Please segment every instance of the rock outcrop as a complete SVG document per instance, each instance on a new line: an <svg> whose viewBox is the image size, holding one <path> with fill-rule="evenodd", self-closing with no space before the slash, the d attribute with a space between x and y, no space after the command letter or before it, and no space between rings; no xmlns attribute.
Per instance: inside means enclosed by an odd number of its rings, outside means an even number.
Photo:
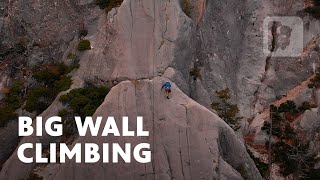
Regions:
<svg viewBox="0 0 320 180"><path fill-rule="evenodd" d="M107 137L79 137L73 142L94 142L98 144L105 142L129 142L134 144L142 140L150 143L152 147L152 163L146 164L131 163L107 164L97 163L93 165L83 164L76 164L71 160L65 164L49 165L41 169L38 173L47 179L97 179L101 178L134 179L239 179L245 178L254 179L261 179L259 172L247 153L245 147L230 127L216 115L188 97L191 88L189 84L189 72L193 57L193 46L195 27L193 21L184 14L180 7L180 1L149 1L125 0L120 7L112 10L106 17L103 13L85 22L89 30L87 37L92 43L92 49L80 54L80 68L73 76L74 83L72 88L80 87L87 81L98 83L107 83L115 85L107 96L104 103L97 109L95 116L101 115L105 116L114 115L118 120L120 116L126 115L133 117L140 115L144 116L146 128L151 132L150 138L138 139ZM11 179L25 178L37 164L21 164L14 152L4 165L0 174L0 178ZM164 98L163 94L160 90L162 83L169 80L178 85L173 87L172 99L168 100ZM59 139L45 136L39 138L34 136L23 138L20 143L27 142L41 142L46 145L50 142L59 142ZM62 107L57 100L41 115L45 116L56 114ZM73 51L78 40L74 39L64 53L64 60L69 51ZM202 99L208 108L210 102L207 96ZM30 151L26 153L31 155L35 153ZM198 93L199 99L202 94ZM18 173L15 168L19 167Z"/></svg>
<svg viewBox="0 0 320 180"><path fill-rule="evenodd" d="M115 137L111 136L103 137L99 136L95 137L88 135L84 137L80 137L73 143L95 143L102 147L102 143L130 143L134 146L139 143L144 142L151 144L152 158L152 163L144 164L133 162L128 164L120 161L118 164L104 164L101 162L94 164L77 164L72 160L60 165L58 171L45 178L52 179L102 179L106 178L119 179L242 179L244 176L250 179L261 179L260 175L246 151L245 147L230 127L216 115L189 98L174 85L171 99L166 99L159 87L169 79L158 77L150 80L124 81L115 86L107 96L104 102L97 110L94 116L104 116L102 117L114 116L120 127L122 115L132 117L131 126L134 130L134 119L138 116L144 116L144 128L150 131L150 137ZM106 119L101 122L104 124Z"/></svg>

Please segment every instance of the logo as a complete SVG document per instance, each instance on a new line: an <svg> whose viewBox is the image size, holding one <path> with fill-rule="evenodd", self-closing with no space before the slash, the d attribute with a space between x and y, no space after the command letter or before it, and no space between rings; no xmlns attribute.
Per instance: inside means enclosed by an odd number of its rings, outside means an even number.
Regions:
<svg viewBox="0 0 320 180"><path fill-rule="evenodd" d="M268 17L264 19L263 26L263 50L266 55L270 55L274 57L298 57L302 55L303 51L303 22L301 18L297 17L286 16L282 17L277 16L273 17Z"/></svg>

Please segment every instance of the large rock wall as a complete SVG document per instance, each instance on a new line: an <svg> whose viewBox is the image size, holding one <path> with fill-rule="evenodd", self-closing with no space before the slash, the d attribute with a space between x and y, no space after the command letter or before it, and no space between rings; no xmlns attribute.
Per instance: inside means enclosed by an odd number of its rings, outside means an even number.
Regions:
<svg viewBox="0 0 320 180"><path fill-rule="evenodd" d="M314 67L319 65L318 53L313 48L318 45L319 21L303 13L304 1L286 1L282 0L278 1L271 0L263 1L236 1L228 0L226 1L205 1L203 6L197 6L197 8L202 7L204 8L195 12L194 18L197 19L196 40L193 46L196 50L192 60L200 64L201 70L201 83L203 87L197 82L192 82L190 97L200 102L204 105L215 99L215 91L229 87L233 93L233 99L239 106L241 114L246 118L250 119L261 112L280 96L284 95L290 90L297 86L302 82L312 76ZM304 25L303 36L304 56L297 58L288 58L270 57L264 53L263 40L263 22L267 16L297 16L301 18ZM205 102L197 95L204 90L208 91L204 94L209 94L210 99Z"/></svg>
<svg viewBox="0 0 320 180"><path fill-rule="evenodd" d="M102 143L131 143L133 147L137 144L143 142L150 143L152 154L152 163L142 164L134 162L128 164L120 161L118 164L104 164L100 161L94 165L90 164L75 164L74 160L70 160L65 164L61 164L57 172L53 172L46 178L51 179L102 179L106 178L117 179L226 179L242 179L241 175L253 179L262 179L253 162L246 152L246 148L238 139L236 135L230 127L217 116L185 95L174 85L171 99L166 99L159 87L169 79L163 78L155 78L151 80L127 81L122 82L113 88L106 98L104 102L97 110L94 116L104 116L102 117L114 116L119 126L121 126L121 119L123 114L129 116L129 129L135 129L135 118L138 116L144 116L144 126L146 130L150 131L150 137L115 137L111 136L103 137L93 137L89 134L84 137L80 137L73 143L95 143L102 147ZM48 171L58 168L49 167ZM101 123L105 124L106 118Z"/></svg>
<svg viewBox="0 0 320 180"><path fill-rule="evenodd" d="M189 76L190 67L194 58L196 41L194 36L197 25L181 11L179 0L169 1L125 0L120 7L111 11L107 17L99 11L100 15L88 20L89 33L87 37L92 43L93 49L80 53L80 68L73 76L74 83L72 88L80 87L87 81L97 83L107 83L115 85L101 106L96 111L95 115L113 115L117 117L124 115L134 116L138 114L144 116L147 126L151 132L150 138L144 139L152 144L153 162L144 166L137 163L112 165L98 163L94 165L76 164L71 161L62 165L48 165L38 173L49 179L105 178L110 177L125 179L134 177L141 178L172 179L173 177L179 179L187 178L198 179L240 179L245 176L251 179L261 179L261 176L247 153L243 144L237 137L231 128L212 112L189 98L186 94L190 93ZM0 178L15 179L26 177L37 164L22 164L17 158L15 151L1 171ZM74 142L95 142L99 144L103 142L129 142L136 143L141 139L90 137L80 137ZM169 100L165 99L160 89L163 82L169 79L179 86L173 86L173 97ZM41 142L45 144L49 142L59 142L59 139L50 138L46 135L41 138L34 137L22 138L21 142ZM47 116L57 113L62 107L57 99L42 115ZM73 50L77 43L75 38L64 52L63 60L69 52ZM208 100L208 94L202 101ZM20 167L17 173L14 167ZM31 150L28 155L35 154ZM145 172L145 177L140 175ZM198 93L199 98L203 95Z"/></svg>

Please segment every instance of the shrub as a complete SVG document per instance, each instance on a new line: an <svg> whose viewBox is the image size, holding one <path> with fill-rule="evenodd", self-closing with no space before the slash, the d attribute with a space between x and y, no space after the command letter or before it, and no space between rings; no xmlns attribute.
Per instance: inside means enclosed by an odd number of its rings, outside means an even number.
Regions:
<svg viewBox="0 0 320 180"><path fill-rule="evenodd" d="M315 87L315 84L311 83L309 83L308 86L308 88L313 89L311 88Z"/></svg>
<svg viewBox="0 0 320 180"><path fill-rule="evenodd" d="M122 4L123 0L110 0L106 8L105 9L107 13L113 9L113 8L118 7Z"/></svg>
<svg viewBox="0 0 320 180"><path fill-rule="evenodd" d="M304 10L304 11L312 16L316 18L320 18L320 7L309 7Z"/></svg>
<svg viewBox="0 0 320 180"><path fill-rule="evenodd" d="M103 86L99 87L93 86L91 85L83 88L71 90L68 94L62 95L59 100L63 103L67 105L65 109L59 111L59 116L62 117L64 126L64 135L67 136L71 135L77 132L76 124L74 120L74 116L80 116L83 118L87 116L92 116L96 110L100 105L103 101L109 90L108 88Z"/></svg>
<svg viewBox="0 0 320 180"><path fill-rule="evenodd" d="M16 117L15 111L19 108L25 103L24 109L30 112L35 112L39 113L46 109L53 101L59 92L67 90L71 86L72 82L71 78L65 75L69 73L74 69L79 67L78 63L69 67L62 63L59 64L52 64L41 67L34 69L32 77L40 84L35 85L26 92L22 92L25 89L23 81L17 81L13 83L11 87L7 89L6 94L7 94L0 108L0 127L2 127L10 120Z"/></svg>
<svg viewBox="0 0 320 180"><path fill-rule="evenodd" d="M106 8L110 0L95 0L95 4L97 5L102 9Z"/></svg>
<svg viewBox="0 0 320 180"><path fill-rule="evenodd" d="M72 59L73 60L77 58L77 55L72 53L69 53L67 57L68 59Z"/></svg>
<svg viewBox="0 0 320 180"><path fill-rule="evenodd" d="M16 116L15 110L21 107L23 101L22 97L23 83L22 81L17 81L12 84L12 85L8 90L7 96L4 99L4 101L2 105L1 103L0 110L0 127L4 127L9 121L17 117Z"/></svg>
<svg viewBox="0 0 320 180"><path fill-rule="evenodd" d="M294 101L289 100L286 102L281 104L278 109L278 112L288 112L292 114L293 115L297 114L298 112L296 105Z"/></svg>
<svg viewBox="0 0 320 180"><path fill-rule="evenodd" d="M13 109L18 109L22 104L22 100L21 95L23 88L23 82L21 81L18 81L14 82L10 89L8 94L5 100L5 101L8 105L9 106Z"/></svg>
<svg viewBox="0 0 320 180"><path fill-rule="evenodd" d="M37 111L35 112L40 113L43 111L50 105L52 97L49 92L49 88L43 87L34 87L36 88L32 88L28 93L26 98L27 100L26 104L25 109L30 112Z"/></svg>
<svg viewBox="0 0 320 180"><path fill-rule="evenodd" d="M73 65L67 66L63 63L59 63L61 64L58 64L59 75L62 76L70 73L71 72L75 69L79 68L80 66L79 64L75 64Z"/></svg>
<svg viewBox="0 0 320 180"><path fill-rule="evenodd" d="M314 5L316 6L320 6L320 0L313 0Z"/></svg>
<svg viewBox="0 0 320 180"><path fill-rule="evenodd" d="M289 158L288 153L288 151L292 151L292 150L291 146L281 141L282 142L275 143L272 148L274 155L273 157L275 162L279 163L281 168L281 173L285 176L287 176L293 173L294 172L296 167L295 168L296 163L294 160L294 159Z"/></svg>
<svg viewBox="0 0 320 180"><path fill-rule="evenodd" d="M53 85L55 81L59 80L60 76L67 74L66 69L69 67L62 63L58 63L60 64L52 64L46 65L42 67L39 67L33 70L33 78L37 80L38 83L42 83L48 86L52 86Z"/></svg>
<svg viewBox="0 0 320 180"><path fill-rule="evenodd" d="M312 2L314 6L307 7L304 11L308 13L312 16L316 18L320 18L320 1L318 0L312 0Z"/></svg>
<svg viewBox="0 0 320 180"><path fill-rule="evenodd" d="M250 150L247 149L247 151L253 161L255 162L256 166L258 169L262 177L265 177L267 175L268 169L268 164L267 164L263 162L258 158L255 157Z"/></svg>
<svg viewBox="0 0 320 180"><path fill-rule="evenodd" d="M277 136L279 139L279 141L272 145L273 157L273 161L279 165L281 174L284 176L293 175L299 178L303 177L304 174L308 174L305 172L310 172L310 168L314 166L314 162L310 160L313 159L312 154L308 154L309 150L309 140L300 139L295 130L288 121L286 121L283 117L291 115L292 116L311 107L310 102L304 102L297 110L295 103L292 101L288 101L283 103L278 107L274 106L271 106L272 123L272 135ZM269 134L270 126L270 122L264 122L264 127L263 125L262 130L266 130Z"/></svg>
<svg viewBox="0 0 320 180"><path fill-rule="evenodd" d="M69 113L66 109L63 109L58 112L58 116L62 117L66 117Z"/></svg>
<svg viewBox="0 0 320 180"><path fill-rule="evenodd" d="M43 83L47 85L49 84L53 84L54 82L55 81L59 79L59 74L58 72L54 72L50 71L47 69L43 70L41 70L37 72L34 72L32 76L33 76L33 78L37 80L37 82Z"/></svg>
<svg viewBox="0 0 320 180"><path fill-rule="evenodd" d="M320 178L320 170L318 169L312 169L307 172L305 172L305 176L301 179L304 180L319 180Z"/></svg>
<svg viewBox="0 0 320 180"><path fill-rule="evenodd" d="M105 9L107 13L112 10L112 8L118 7L122 4L123 0L96 0L95 3L96 1L96 5L98 5L101 9Z"/></svg>
<svg viewBox="0 0 320 180"><path fill-rule="evenodd" d="M71 77L63 77L59 80L54 82L54 91L58 93L66 90L69 89L72 83Z"/></svg>
<svg viewBox="0 0 320 180"><path fill-rule="evenodd" d="M290 102L288 103L283 103L281 109L279 106L279 108L273 105L271 105L271 112L270 117L272 117L272 135L277 137L280 138L284 135L284 127L288 122L283 118L283 114L282 116L284 110L286 111L291 109L291 107L293 107L291 103ZM263 127L260 129L266 131L267 134L270 135L270 131L271 123L267 121L265 121Z"/></svg>
<svg viewBox="0 0 320 180"><path fill-rule="evenodd" d="M312 109L311 108L311 106L309 102L307 101L305 101L305 103L304 101L298 109L300 112L304 112L304 111Z"/></svg>
<svg viewBox="0 0 320 180"><path fill-rule="evenodd" d="M38 83L42 83L47 86L52 87L54 86L55 82L60 80L66 77L65 75L69 74L71 71L77 68L79 68L80 65L78 64L67 66L63 63L61 63L57 64L47 65L46 67L38 69L33 71L33 78L37 80Z"/></svg>
<svg viewBox="0 0 320 180"><path fill-rule="evenodd" d="M282 135L282 129L278 126L280 125L273 124L272 131L272 135L274 136L281 137ZM263 130L269 135L270 135L270 129L271 125L270 122L266 121L265 120L263 127L260 129Z"/></svg>
<svg viewBox="0 0 320 180"><path fill-rule="evenodd" d="M296 138L296 133L289 123L288 122L285 126L283 136L284 139L291 140L295 140Z"/></svg>
<svg viewBox="0 0 320 180"><path fill-rule="evenodd" d="M87 40L83 39L82 41L81 39L78 45L78 49L79 51L83 51L91 49L91 44L89 40Z"/></svg>
<svg viewBox="0 0 320 180"><path fill-rule="evenodd" d="M192 0L183 0L182 3L182 9L185 14L189 17L191 17L192 6L191 1Z"/></svg>
<svg viewBox="0 0 320 180"><path fill-rule="evenodd" d="M280 171L283 176L287 176L291 174L295 173L295 176L301 177L302 176L301 172L308 171L309 168L314 166L314 162L309 159L313 159L312 158L308 153L309 148L309 144L299 140L292 142L292 145L286 144L285 142L281 141L274 144L272 148L274 156L273 155L274 161L274 162L279 163L280 167Z"/></svg>
<svg viewBox="0 0 320 180"><path fill-rule="evenodd" d="M42 83L44 85L35 86L28 91L26 98L27 100L25 108L27 111L31 112L35 111L39 113L46 109L53 101L58 94L63 91L69 89L72 83L71 77L65 75L69 73L74 69L79 67L78 63L77 65L67 66L62 63L58 64L48 65L42 68L38 71L33 73L33 77L37 80L38 83Z"/></svg>
<svg viewBox="0 0 320 180"><path fill-rule="evenodd" d="M60 97L60 101L69 106L74 113L76 115L80 115L81 117L92 116L97 108L98 108L103 101L106 95L108 94L109 90L108 88L103 86L101 87L92 86L88 86L88 87L77 89L71 90L69 93L64 95Z"/></svg>
<svg viewBox="0 0 320 180"><path fill-rule="evenodd" d="M238 105L232 104L229 102L231 97L230 92L231 91L227 88L225 89L220 91L216 91L216 95L218 96L219 100L219 102L213 102L211 105L212 108L215 109L220 117L221 118L231 127L235 130L237 130L240 128L239 121L243 118L238 116L239 110L237 106Z"/></svg>
<svg viewBox="0 0 320 180"><path fill-rule="evenodd" d="M12 108L8 106L3 106L5 107L0 107L0 128L5 126L9 121L17 117L16 113L15 113L13 108L12 110Z"/></svg>

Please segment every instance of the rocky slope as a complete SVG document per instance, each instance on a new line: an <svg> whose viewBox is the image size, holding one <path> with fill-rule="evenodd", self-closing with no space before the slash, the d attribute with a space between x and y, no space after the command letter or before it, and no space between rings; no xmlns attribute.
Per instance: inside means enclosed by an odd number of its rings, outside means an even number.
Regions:
<svg viewBox="0 0 320 180"><path fill-rule="evenodd" d="M112 177L115 179L229 179L242 179L243 174L251 179L259 179L261 178L252 161L247 154L244 145L239 141L231 128L226 127L225 123L214 114L198 104L182 93L176 86L171 99L169 100L162 96L156 95L161 93L158 87L169 79L157 77L150 80L128 81L123 81L113 88L106 98L104 103L97 109L95 116L104 116L115 115L115 119L121 119L121 114L126 114L130 117L143 116L146 122L145 127L151 132L150 136L146 138L114 137L94 137L88 136L78 138L74 143L92 142L100 145L104 142L113 143L118 143L131 142L133 146L142 141L152 144L152 163L144 164L134 163L102 164L102 162L93 165L87 164L79 164L75 166L74 162L70 161L66 164L61 165L57 168L52 168L46 169L43 173L45 178L52 179L85 179L89 178L98 179L103 179L107 177ZM242 169L241 174L234 169ZM49 177L45 176L50 172ZM56 173L52 169L58 170Z"/></svg>

